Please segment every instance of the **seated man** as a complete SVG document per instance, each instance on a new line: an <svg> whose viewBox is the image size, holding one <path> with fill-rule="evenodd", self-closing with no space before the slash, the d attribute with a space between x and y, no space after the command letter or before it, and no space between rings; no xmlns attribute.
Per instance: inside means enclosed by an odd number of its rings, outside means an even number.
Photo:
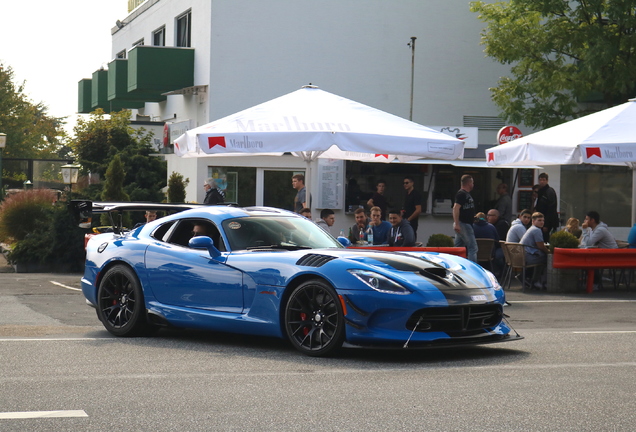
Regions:
<svg viewBox="0 0 636 432"><path fill-rule="evenodd" d="M382 212L380 207L375 206L370 209L371 219L369 225L372 229L373 233L373 244L377 245L388 244L388 239L389 233L391 229L391 223L382 220Z"/></svg>
<svg viewBox="0 0 636 432"><path fill-rule="evenodd" d="M598 212L594 211L590 211L586 215L584 222L582 226L583 232L581 239L581 247L587 248L594 247L611 249L618 248L618 246L614 238L609 231L606 224L600 221L600 216Z"/></svg>
<svg viewBox="0 0 636 432"><path fill-rule="evenodd" d="M547 255L549 251L544 241L543 232L542 228L543 228L545 221L544 215L538 211L532 214L532 225L523 236L520 243L524 245L525 253L525 261L527 265L542 264L545 266L547 263ZM534 287L538 289L545 289L543 274L539 277L537 277L533 274L532 280L536 280Z"/></svg>
<svg viewBox="0 0 636 432"><path fill-rule="evenodd" d="M499 240L505 240L507 236L510 226L509 222L502 218L498 210L496 209L492 209L488 211L486 216L486 220L496 228L498 234Z"/></svg>
<svg viewBox="0 0 636 432"><path fill-rule="evenodd" d="M389 211L389 221L392 226L389 233L388 244L392 247L402 246L407 247L411 247L415 245L415 234L409 221L402 218L400 210L393 209Z"/></svg>
<svg viewBox="0 0 636 432"><path fill-rule="evenodd" d="M526 232L528 227L531 223L531 219L532 215L531 211L527 209L523 209L519 214L519 217L514 221L513 221L505 239L506 242L519 243L521 239Z"/></svg>
<svg viewBox="0 0 636 432"><path fill-rule="evenodd" d="M329 209L322 209L320 215L320 219L316 220L315 223L322 228L326 232L331 234L330 228L334 225L335 221L335 215L333 210Z"/></svg>
<svg viewBox="0 0 636 432"><path fill-rule="evenodd" d="M205 224L196 222L193 227L192 232L192 237L203 236L209 236L208 232L207 227Z"/></svg>
<svg viewBox="0 0 636 432"><path fill-rule="evenodd" d="M547 255L549 251L544 242L542 229L545 221L543 213L535 212L532 216L532 225L523 236L520 243L523 244L526 252L526 263L531 265L534 264L547 264Z"/></svg>
<svg viewBox="0 0 636 432"><path fill-rule="evenodd" d="M366 232L368 228L368 224L369 222L364 209L363 208L359 208L355 210L354 215L356 223L351 227L351 234L353 239L352 242L365 241L366 239ZM362 239L360 235L362 231Z"/></svg>

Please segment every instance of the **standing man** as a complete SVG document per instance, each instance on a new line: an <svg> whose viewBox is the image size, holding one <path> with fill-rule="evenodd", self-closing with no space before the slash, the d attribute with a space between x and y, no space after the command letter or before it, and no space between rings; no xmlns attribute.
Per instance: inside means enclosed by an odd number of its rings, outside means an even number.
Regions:
<svg viewBox="0 0 636 432"><path fill-rule="evenodd" d="M217 188L215 180L213 178L209 178L205 181L203 186L205 190L205 197L203 203L207 205L224 204L224 194Z"/></svg>
<svg viewBox="0 0 636 432"><path fill-rule="evenodd" d="M470 193L474 187L474 181L472 176L466 174L461 177L461 187L455 197L455 201L452 209L453 219L453 227L456 234L454 242L454 247L466 247L467 251L467 258L473 262L477 262L477 256L478 248L475 237L473 227L475 212L475 207L473 199Z"/></svg>
<svg viewBox="0 0 636 432"><path fill-rule="evenodd" d="M402 212L405 219L406 219L410 224L417 239L417 232L419 216L422 209L421 202L422 204L422 195L414 189L414 181L412 177L406 176L403 182L406 193Z"/></svg>
<svg viewBox="0 0 636 432"><path fill-rule="evenodd" d="M506 183L502 183L498 185L496 190L500 197L496 203L495 208L499 213L501 219L505 220L508 224L511 222L513 214L512 211L512 200L508 192L508 187Z"/></svg>
<svg viewBox="0 0 636 432"><path fill-rule="evenodd" d="M377 245L388 244L388 239L389 233L391 229L391 225L388 221L383 221L381 217L382 213L380 208L377 206L375 206L370 209L371 221L369 225L373 231L373 244Z"/></svg>
<svg viewBox="0 0 636 432"><path fill-rule="evenodd" d="M397 247L402 246L407 247L411 247L415 245L415 234L408 220L401 217L401 212L396 210L389 210L389 221L392 226L389 233L388 245L392 247Z"/></svg>
<svg viewBox="0 0 636 432"><path fill-rule="evenodd" d="M559 227L559 220L557 210L557 196L555 190L548 185L548 173L541 173L539 176L539 186L537 198L537 203L535 208L535 212L543 213L545 219L545 223L542 230L545 243L549 241L549 236L551 231Z"/></svg>
<svg viewBox="0 0 636 432"><path fill-rule="evenodd" d="M370 207L376 206L380 208L381 212L381 219L385 221L388 204L384 195L386 185L384 180L379 180L376 185L376 191L371 198L367 201L367 205Z"/></svg>
<svg viewBox="0 0 636 432"><path fill-rule="evenodd" d="M294 199L294 203L293 208L294 212L298 213L304 208L308 207L306 201L306 195L305 178L303 174L297 174L292 177L292 187L298 191Z"/></svg>

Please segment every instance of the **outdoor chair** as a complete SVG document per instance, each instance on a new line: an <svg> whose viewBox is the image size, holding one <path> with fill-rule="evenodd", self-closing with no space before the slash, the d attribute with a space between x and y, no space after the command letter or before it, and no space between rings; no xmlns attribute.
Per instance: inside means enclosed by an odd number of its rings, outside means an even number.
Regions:
<svg viewBox="0 0 636 432"><path fill-rule="evenodd" d="M491 272L494 272L493 263L494 240L490 238L477 238L476 240L478 248L477 261L479 264L487 262L488 263L488 267Z"/></svg>
<svg viewBox="0 0 636 432"><path fill-rule="evenodd" d="M526 263L526 254L524 245L520 243L511 243L507 242L503 244L505 257L507 255L510 261L509 268L510 266L510 272L507 281L507 288L509 288L511 283L512 274L521 269L522 277L522 289L525 289L526 277L526 269L531 268L540 267L538 268L545 266L542 264L533 264L531 265ZM534 271L533 280L536 278L538 272ZM529 285L532 286L532 280Z"/></svg>

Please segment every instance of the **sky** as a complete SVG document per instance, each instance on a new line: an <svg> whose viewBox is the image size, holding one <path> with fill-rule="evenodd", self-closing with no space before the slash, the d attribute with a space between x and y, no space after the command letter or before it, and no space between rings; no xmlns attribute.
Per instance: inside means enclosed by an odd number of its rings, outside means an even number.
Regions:
<svg viewBox="0 0 636 432"><path fill-rule="evenodd" d="M69 117L65 128L70 134L77 118L78 100L78 82L84 78L91 78L93 72L104 66L111 60L111 29L118 19L123 20L127 15L128 0L1 0L0 5L0 14L3 18L0 27L0 63L13 69L15 85L25 82L25 93L34 104L41 102L48 107L48 114L55 117Z"/></svg>

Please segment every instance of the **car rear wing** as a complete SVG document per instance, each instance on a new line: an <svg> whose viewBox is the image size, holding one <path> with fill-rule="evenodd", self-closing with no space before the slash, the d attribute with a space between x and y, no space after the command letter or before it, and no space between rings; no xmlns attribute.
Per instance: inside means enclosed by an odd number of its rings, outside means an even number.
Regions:
<svg viewBox="0 0 636 432"><path fill-rule="evenodd" d="M112 228L114 233L119 234L123 231L122 222L122 213L125 211L163 211L169 213L175 213L186 210L206 206L203 204L179 203L152 203L130 202L93 202L89 200L72 200L70 204L70 208L75 217L78 222L79 227L90 229L92 225L93 214L108 214L111 222Z"/></svg>

